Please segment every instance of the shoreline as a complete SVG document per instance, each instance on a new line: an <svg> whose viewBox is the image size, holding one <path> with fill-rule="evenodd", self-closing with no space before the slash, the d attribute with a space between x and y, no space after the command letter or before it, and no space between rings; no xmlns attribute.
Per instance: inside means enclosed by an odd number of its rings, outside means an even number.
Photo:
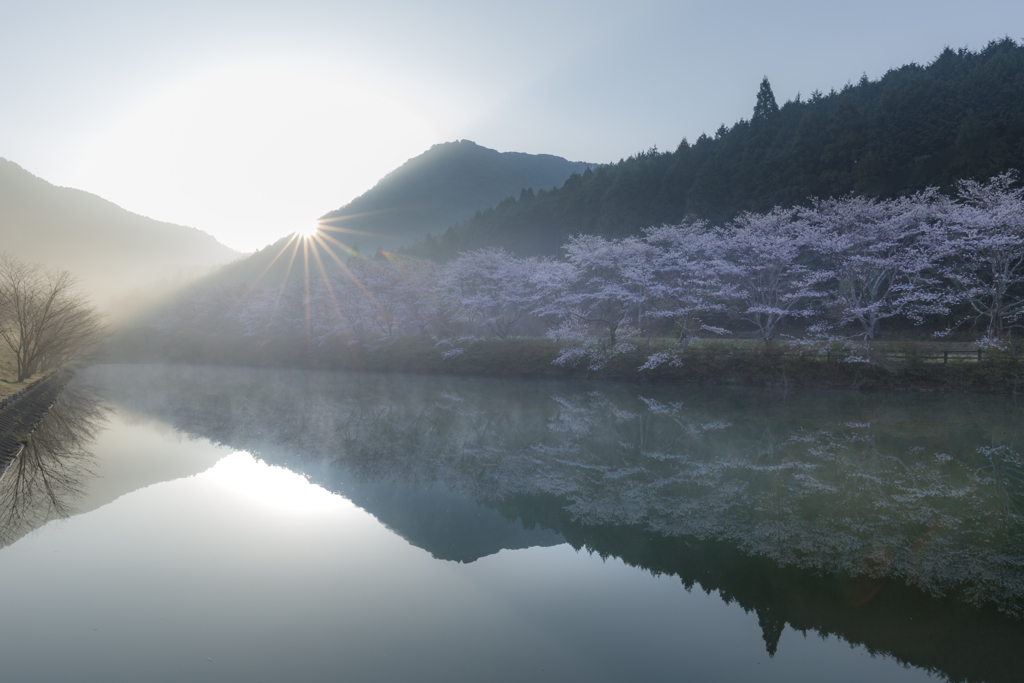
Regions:
<svg viewBox="0 0 1024 683"><path fill-rule="evenodd" d="M111 342L99 362L127 364L153 363L277 368L378 373L536 379L586 379L648 383L672 383L779 388L791 387L864 391L1014 394L1024 387L1024 362L1012 349L1002 350L955 342L875 342L869 345L836 345L811 350L805 345L779 342L766 349L763 344L730 340L702 340L680 350L677 365L665 364L651 370L638 370L652 352L666 349L666 345L641 341L634 349L608 358L600 369L554 365L563 345L546 338L485 339L465 343L458 354L445 359L445 348L432 339L410 336L372 347L332 340L316 346L301 338L265 344L246 338L156 337L155 333L137 330Z"/></svg>

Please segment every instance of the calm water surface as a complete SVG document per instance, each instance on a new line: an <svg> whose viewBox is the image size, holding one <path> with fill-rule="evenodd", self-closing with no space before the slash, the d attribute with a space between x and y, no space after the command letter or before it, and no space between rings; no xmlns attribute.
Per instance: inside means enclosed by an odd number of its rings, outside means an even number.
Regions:
<svg viewBox="0 0 1024 683"><path fill-rule="evenodd" d="M1024 670L1024 411L1011 398L879 395L333 374L182 367L99 366L80 374L0 481L0 568L6 578L0 648L5 680L165 681L634 681L1020 681Z"/></svg>

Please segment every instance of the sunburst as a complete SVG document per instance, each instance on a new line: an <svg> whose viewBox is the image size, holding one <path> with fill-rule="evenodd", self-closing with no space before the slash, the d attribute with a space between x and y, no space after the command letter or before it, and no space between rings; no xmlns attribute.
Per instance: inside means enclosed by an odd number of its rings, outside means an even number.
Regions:
<svg viewBox="0 0 1024 683"><path fill-rule="evenodd" d="M319 232L321 228L320 223L317 222L301 228L295 232L302 238L311 238Z"/></svg>
<svg viewBox="0 0 1024 683"><path fill-rule="evenodd" d="M375 306L380 307L376 299L350 269L347 263L348 257L365 258L361 253L328 233L384 237L378 234L331 226L328 221L317 221L306 228L295 231L285 243L260 275L250 286L246 295L253 290L283 256L287 265L273 306L276 311L300 253L304 288L306 331L307 340L311 335L310 284L311 277L322 279L337 315L342 316L321 252L331 260L346 276L350 278Z"/></svg>

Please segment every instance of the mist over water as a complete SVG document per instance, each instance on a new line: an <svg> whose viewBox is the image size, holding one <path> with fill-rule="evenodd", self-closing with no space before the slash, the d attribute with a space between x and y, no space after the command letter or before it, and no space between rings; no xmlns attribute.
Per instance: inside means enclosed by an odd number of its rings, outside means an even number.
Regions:
<svg viewBox="0 0 1024 683"><path fill-rule="evenodd" d="M90 415L91 445L72 461L82 464L57 516L85 512L26 536L2 551L6 564L24 573L26 585L11 606L23 627L2 634L25 649L10 666L26 665L35 647L26 641L52 617L50 645L79 651L97 628L80 681L159 670L158 680L192 677L234 681L267 673L298 680L355 672L358 679L507 680L572 678L670 680L685 668L708 680L815 680L816 661L841 679L1013 681L1020 666L1023 574L1021 409L1006 399L698 388L553 381L538 382L188 367L97 366L79 375L77 391L92 391L108 412ZM71 662L47 664L55 678L68 677Z"/></svg>

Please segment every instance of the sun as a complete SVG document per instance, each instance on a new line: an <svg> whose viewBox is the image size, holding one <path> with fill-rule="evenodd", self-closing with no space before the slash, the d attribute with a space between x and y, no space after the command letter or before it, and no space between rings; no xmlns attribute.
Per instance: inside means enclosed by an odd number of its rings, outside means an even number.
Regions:
<svg viewBox="0 0 1024 683"><path fill-rule="evenodd" d="M305 238L312 238L319 232L320 228L320 224L318 223L313 223L306 226L297 230L298 236Z"/></svg>
<svg viewBox="0 0 1024 683"><path fill-rule="evenodd" d="M130 106L90 139L66 183L103 196L135 212L206 230L230 247L246 252L260 249L319 216L370 189L378 179L440 139L431 109L399 87L393 93L385 83L363 74L330 68L302 57L271 56L264 60L211 66L208 70L185 75ZM298 230L304 238L316 229Z"/></svg>

